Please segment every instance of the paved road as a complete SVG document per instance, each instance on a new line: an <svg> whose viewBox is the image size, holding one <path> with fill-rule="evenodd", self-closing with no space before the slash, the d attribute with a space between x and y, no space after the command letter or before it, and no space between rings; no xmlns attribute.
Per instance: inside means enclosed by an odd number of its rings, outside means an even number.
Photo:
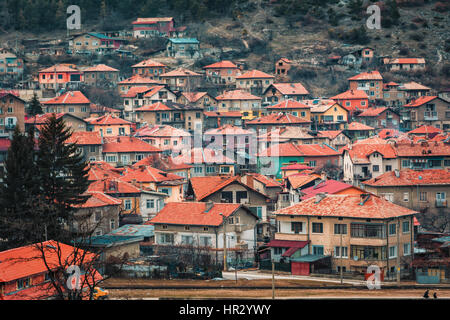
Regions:
<svg viewBox="0 0 450 320"><path fill-rule="evenodd" d="M275 275L275 279L300 280L307 280L321 282L327 282L341 284L340 279L331 278L313 277L308 276L288 275ZM271 279L273 275L254 271L238 271L237 274L238 279L246 279L250 280L259 279ZM359 280L353 280L343 279L343 283L346 284L365 286L367 282ZM229 272L223 272L222 274L224 279L229 280L235 280L235 274L234 270Z"/></svg>

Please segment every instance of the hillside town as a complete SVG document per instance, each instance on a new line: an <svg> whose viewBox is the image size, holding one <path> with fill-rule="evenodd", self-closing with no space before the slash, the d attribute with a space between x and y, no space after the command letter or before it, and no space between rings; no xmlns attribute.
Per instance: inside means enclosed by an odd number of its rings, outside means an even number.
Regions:
<svg viewBox="0 0 450 320"><path fill-rule="evenodd" d="M365 280L372 274L366 270L374 265L380 268L382 283L449 284L450 277L450 90L430 87L412 80L404 82L405 74L421 72L428 64L427 57L415 56L406 57L388 56L369 46L360 46L344 56L334 56L327 62L353 73L341 84L342 92L319 95L300 82L289 82L289 68L301 68L296 61L283 57L270 66L271 72L250 68L241 60L221 60L199 67L195 62L210 53L186 26L177 24L173 17L137 17L125 31L71 33L67 47L56 44L30 47L22 55L7 45L0 49L0 184L12 188L9 160L20 143L15 141L20 134L31 139L39 158L55 122L64 125L69 133L61 142L82 160L86 175L86 187L79 196L84 200L69 206L76 222L64 228L74 236L70 241L48 238L52 228L47 225L41 241L8 248L12 235L0 235L5 250L0 252L0 300L41 299L60 294L53 288L58 260L70 260L74 247L81 249L88 265L83 276L87 286L95 287L90 297L102 297L100 279L110 277L149 279L219 279L229 271L280 272L286 275L320 277L337 280ZM137 55L132 41L145 41L156 37L167 39L165 48L149 55ZM87 58L96 55L140 60L125 71ZM63 55L83 57L83 64L67 63L44 65L37 58L44 53L54 56ZM382 75L402 73L398 81L386 80ZM42 253L46 264L28 260ZM71 173L60 171L56 177L70 179ZM35 211L41 210L41 203L35 200ZM29 191L22 189L24 202ZM92 263L96 254L101 262Z"/></svg>

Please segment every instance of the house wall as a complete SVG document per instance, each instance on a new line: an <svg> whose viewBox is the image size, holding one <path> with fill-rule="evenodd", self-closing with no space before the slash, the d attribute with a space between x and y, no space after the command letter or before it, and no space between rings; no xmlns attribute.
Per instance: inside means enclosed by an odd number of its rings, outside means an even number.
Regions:
<svg viewBox="0 0 450 320"><path fill-rule="evenodd" d="M131 133L131 125L129 124L110 124L106 125L90 125L89 127L95 132L99 132L102 136L106 137L111 136L117 136L122 135L129 136ZM122 134L119 133L119 130L123 130Z"/></svg>
<svg viewBox="0 0 450 320"><path fill-rule="evenodd" d="M207 68L205 69L206 73L206 78L213 83L218 84L230 84L235 82L235 77L239 75L240 75L240 69L238 68Z"/></svg>
<svg viewBox="0 0 450 320"><path fill-rule="evenodd" d="M115 72L107 71L101 72L98 71L94 72L84 72L84 83L88 84L89 85L96 85L97 83L108 82L114 84L116 84L118 80L118 76L119 72Z"/></svg>
<svg viewBox="0 0 450 320"><path fill-rule="evenodd" d="M12 119L21 131L24 131L25 111L25 103L18 99L14 96L10 95L7 95L0 99L0 135L5 135L9 132L13 132L15 125L8 125L8 118L12 118Z"/></svg>
<svg viewBox="0 0 450 320"><path fill-rule="evenodd" d="M235 83L237 89L242 89L250 92L253 94L262 94L270 85L274 83L274 78L252 78L250 79L236 79Z"/></svg>
<svg viewBox="0 0 450 320"><path fill-rule="evenodd" d="M43 111L46 113L68 113L79 118L88 118L90 115L90 104L43 104Z"/></svg>
<svg viewBox="0 0 450 320"><path fill-rule="evenodd" d="M81 208L76 210L75 215L76 222L74 224L75 230L76 232L93 230L93 235L97 235L99 232L99 235L107 234L119 226L119 217L120 205L114 206L107 206L92 208ZM99 214L99 220L96 219Z"/></svg>
<svg viewBox="0 0 450 320"><path fill-rule="evenodd" d="M383 97L383 80L350 80L349 83L350 90L361 90L365 91L369 98L369 100L373 101L377 99L382 99Z"/></svg>

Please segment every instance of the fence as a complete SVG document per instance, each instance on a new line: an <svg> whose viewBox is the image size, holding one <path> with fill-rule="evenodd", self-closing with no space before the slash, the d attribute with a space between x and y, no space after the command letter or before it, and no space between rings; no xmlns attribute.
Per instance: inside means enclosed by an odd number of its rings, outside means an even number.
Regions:
<svg viewBox="0 0 450 320"><path fill-rule="evenodd" d="M290 263L285 263L275 262L274 264L274 268L276 271L291 272L291 267ZM267 259L268 260L261 260L259 266L260 269L265 270L272 270L272 261Z"/></svg>

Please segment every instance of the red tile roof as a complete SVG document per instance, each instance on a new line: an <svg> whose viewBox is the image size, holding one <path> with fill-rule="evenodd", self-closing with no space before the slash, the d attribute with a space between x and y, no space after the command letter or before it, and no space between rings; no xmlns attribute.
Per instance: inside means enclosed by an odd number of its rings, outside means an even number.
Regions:
<svg viewBox="0 0 450 320"><path fill-rule="evenodd" d="M103 153L117 153L138 152L162 152L161 150L137 138L125 136L119 136L117 137L104 137Z"/></svg>
<svg viewBox="0 0 450 320"><path fill-rule="evenodd" d="M121 204L122 200L117 199L110 196L102 192L94 191L89 191L85 194L90 196L87 201L83 204L75 207L78 208L96 208L108 206L117 206Z"/></svg>
<svg viewBox="0 0 450 320"><path fill-rule="evenodd" d="M167 66L159 62L155 61L151 59L146 59L148 60L144 60L134 65L132 65L132 68L141 67L165 67Z"/></svg>
<svg viewBox="0 0 450 320"><path fill-rule="evenodd" d="M309 165L298 163L294 163L296 164L292 164L282 167L281 166L281 170L304 170L313 169L313 167L307 166Z"/></svg>
<svg viewBox="0 0 450 320"><path fill-rule="evenodd" d="M272 84L281 94L286 95L308 95L309 93L305 87L300 83L274 83Z"/></svg>
<svg viewBox="0 0 450 320"><path fill-rule="evenodd" d="M349 78L347 79L350 80L383 80L383 78L379 71L370 71L368 72L364 72Z"/></svg>
<svg viewBox="0 0 450 320"><path fill-rule="evenodd" d="M133 98L137 96L138 94L147 92L152 90L153 87L145 86L137 86L135 87L131 87L125 94L121 94L121 97L126 98Z"/></svg>
<svg viewBox="0 0 450 320"><path fill-rule="evenodd" d="M305 195L300 199L305 200L315 196L315 195L319 193L323 193L334 194L351 188L356 189L360 191L360 193L365 193L365 191L354 186L340 181L329 179L330 180L323 181L314 186L309 187L301 190Z"/></svg>
<svg viewBox="0 0 450 320"><path fill-rule="evenodd" d="M183 92L182 94L190 103L194 103L196 102L203 97L209 93L205 92Z"/></svg>
<svg viewBox="0 0 450 320"><path fill-rule="evenodd" d="M310 216L333 217L343 217L367 219L386 219L417 214L417 212L395 204L382 198L372 195L363 197L363 195L326 195L318 204L315 197L303 201L297 204L274 212L275 215L287 215Z"/></svg>
<svg viewBox="0 0 450 320"><path fill-rule="evenodd" d="M98 65L91 67L88 68L83 70L83 72L119 72L119 70L108 66L104 64L98 64Z"/></svg>
<svg viewBox="0 0 450 320"><path fill-rule="evenodd" d="M450 185L450 171L445 169L426 169L418 171L411 169L404 169L398 171L398 178L395 171L387 172L375 178L362 182L364 184L371 186L405 186L428 185Z"/></svg>
<svg viewBox="0 0 450 320"><path fill-rule="evenodd" d="M63 261L71 261L75 259L80 260L74 257L74 247L61 243L58 244L56 241L51 240L42 243L29 245L0 252L0 282L9 282L34 275L41 274L48 272L48 269L45 264L43 259L42 252L39 248L43 248L47 265L53 270L65 265ZM93 256L90 252L85 255L84 261L88 263ZM84 254L83 250L77 248L77 254L82 255ZM59 252L55 251L60 248Z"/></svg>
<svg viewBox="0 0 450 320"><path fill-rule="evenodd" d="M383 139L387 139L389 138L396 137L400 136L400 131L399 131L395 129L382 129L379 133L378 131L378 136Z"/></svg>
<svg viewBox="0 0 450 320"><path fill-rule="evenodd" d="M179 176L175 174L165 172L149 166L135 166L132 168L127 168L121 180L128 182L132 182L134 179L136 182L151 183L156 183L165 181L184 180L184 177Z"/></svg>
<svg viewBox="0 0 450 320"><path fill-rule="evenodd" d="M207 203L203 202L171 202L166 204L162 210L152 219L144 224L156 224L186 225L209 226L220 226L223 222L223 217L219 214L221 213L226 217L230 216L238 210L242 206L239 204L214 203L211 209L207 212L205 212L207 208Z"/></svg>
<svg viewBox="0 0 450 320"><path fill-rule="evenodd" d="M401 85L399 89L404 90L430 90L432 89L428 87L423 85L416 82L408 82L410 83L405 83Z"/></svg>
<svg viewBox="0 0 450 320"><path fill-rule="evenodd" d="M59 96L44 102L41 103L45 105L64 104L91 104L91 103L87 97L80 91L69 91Z"/></svg>
<svg viewBox="0 0 450 320"><path fill-rule="evenodd" d="M393 159L397 157L396 151L392 145L388 144L355 144L350 147L348 146L342 149L347 151L351 159L354 164L363 164L370 163L369 158L370 155L376 152L381 154L384 158L389 159Z"/></svg>
<svg viewBox="0 0 450 320"><path fill-rule="evenodd" d="M179 163L192 164L198 164L202 163L211 164L233 164L236 162L232 159L227 157L225 152L222 150L214 150L206 148L194 148L189 150L183 150L181 154L173 159L174 163L181 164Z"/></svg>
<svg viewBox="0 0 450 320"><path fill-rule="evenodd" d="M384 63L387 64L423 64L425 63L425 59L423 58L391 58L393 59L386 58Z"/></svg>
<svg viewBox="0 0 450 320"><path fill-rule="evenodd" d="M175 128L169 125L156 125L152 127L150 127L147 125L137 130L134 136L139 137L178 137L191 137L190 133L182 129Z"/></svg>
<svg viewBox="0 0 450 320"><path fill-rule="evenodd" d="M422 142L417 144L405 143L399 143L396 149L399 157L429 157L442 156L446 156L450 155L450 147L449 143L437 142L438 141L429 143L427 142Z"/></svg>
<svg viewBox="0 0 450 320"><path fill-rule="evenodd" d="M108 125L131 125L131 122L128 121L114 116L109 114L96 118L91 118L88 120L89 124L94 125L101 125L99 126Z"/></svg>
<svg viewBox="0 0 450 320"><path fill-rule="evenodd" d="M77 132L73 132L71 136L66 141L66 143L73 143L79 145L101 145L102 143L102 138L99 132L88 132L81 131Z"/></svg>
<svg viewBox="0 0 450 320"><path fill-rule="evenodd" d="M300 124L311 123L311 121L304 118L293 116L295 115L288 114L278 113L272 113L274 114L270 114L248 121L246 121L246 124L275 124L279 125L286 124Z"/></svg>
<svg viewBox="0 0 450 320"><path fill-rule="evenodd" d="M285 100L275 105L266 107L268 110L273 109L297 109L310 109L311 107L300 102L292 100Z"/></svg>
<svg viewBox="0 0 450 320"><path fill-rule="evenodd" d="M139 161L132 166L137 169L140 166L150 166L158 169L164 171L174 171L178 170L189 169L193 167L187 164L181 163L176 163L173 161L171 156L166 156L162 154L155 154L147 157Z"/></svg>
<svg viewBox="0 0 450 320"><path fill-rule="evenodd" d="M375 128L371 127L361 123L357 122L354 121L349 124L348 125L346 129L346 130L353 131L363 131L375 130Z"/></svg>
<svg viewBox="0 0 450 320"><path fill-rule="evenodd" d="M153 96L160 91L166 87L162 85L158 86L156 86L152 87L152 89L144 94L144 97L151 97Z"/></svg>
<svg viewBox="0 0 450 320"><path fill-rule="evenodd" d="M304 157L302 156L310 157L333 156L338 156L339 152L332 148L326 145L312 144L307 144L299 145L291 143L282 143L270 147L260 152L259 156L268 157L268 156L293 157Z"/></svg>
<svg viewBox="0 0 450 320"><path fill-rule="evenodd" d="M428 103L437 98L439 97L435 96L421 96L407 104L406 104L402 107L419 107L424 104Z"/></svg>
<svg viewBox="0 0 450 320"><path fill-rule="evenodd" d="M193 71L189 70L185 68L176 68L178 69L174 70L164 73L160 75L161 78L166 77L175 77L194 76L201 76L200 74Z"/></svg>
<svg viewBox="0 0 450 320"><path fill-rule="evenodd" d="M287 181L291 184L292 188L296 189L300 188L305 185L316 180L321 180L321 176L317 174L308 174L301 172L303 173L294 174L290 175L287 177Z"/></svg>
<svg viewBox="0 0 450 320"><path fill-rule="evenodd" d="M318 135L322 137L325 137L331 139L331 140L337 137L337 136L343 132L342 130L324 130L322 131L318 131Z"/></svg>
<svg viewBox="0 0 450 320"><path fill-rule="evenodd" d="M95 181L88 186L88 192L102 192L110 195L123 194L134 194L141 193L140 189L132 184L121 180L122 179L110 178L106 178L106 179Z"/></svg>
<svg viewBox="0 0 450 320"><path fill-rule="evenodd" d="M205 132L204 135L245 135L252 136L256 133L252 130L247 130L240 127L234 126L230 124L228 124L218 128L210 129Z"/></svg>
<svg viewBox="0 0 450 320"><path fill-rule="evenodd" d="M150 105L146 105L138 108L134 111L164 111L173 110L162 102L156 102L156 103Z"/></svg>
<svg viewBox="0 0 450 320"><path fill-rule="evenodd" d="M361 99L368 99L368 96L365 91L359 90L348 90L329 99L338 100L342 100Z"/></svg>
<svg viewBox="0 0 450 320"><path fill-rule="evenodd" d="M213 111L206 111L202 113L207 117L230 117L241 118L242 116L241 112L239 111L225 111L221 112Z"/></svg>
<svg viewBox="0 0 450 320"><path fill-rule="evenodd" d="M66 65L54 65L54 66L40 70L39 73L46 73L55 72L62 73L66 72L71 73L79 73L79 71L70 67Z"/></svg>
<svg viewBox="0 0 450 320"><path fill-rule="evenodd" d="M31 117L25 120L25 123L28 124L34 124L38 125L41 124L45 124L52 115L55 115L57 119L64 116L64 115L68 115L72 116L71 114L67 113L47 113L43 114L39 114L34 117Z"/></svg>
<svg viewBox="0 0 450 320"><path fill-rule="evenodd" d="M432 126L423 125L415 129L408 132L408 134L425 134L438 133L442 133L442 130Z"/></svg>
<svg viewBox="0 0 450 320"><path fill-rule="evenodd" d="M262 183L266 187L270 188L271 187L282 187L282 184L275 180L258 173L248 173L245 175L251 176L256 180Z"/></svg>
<svg viewBox="0 0 450 320"><path fill-rule="evenodd" d="M119 84L161 84L157 81L147 77L143 77L139 75L135 75L131 77L124 80L120 82L117 83Z"/></svg>
<svg viewBox="0 0 450 320"><path fill-rule="evenodd" d="M122 176L117 172L112 170L107 166L102 165L98 163L90 163L89 168L90 166L90 169L88 175L88 180L91 181L95 181L102 180L108 178L119 178Z"/></svg>
<svg viewBox="0 0 450 320"><path fill-rule="evenodd" d="M235 69L239 68L232 62L227 60L223 60L225 61L222 61L208 65L203 67L203 69L210 69L208 68L215 69L227 68L230 69Z"/></svg>
<svg viewBox="0 0 450 320"><path fill-rule="evenodd" d="M258 70L251 70L246 72L241 75L237 76L236 79L246 79L257 78L255 79L264 78L274 78L274 76L268 74Z"/></svg>
<svg viewBox="0 0 450 320"><path fill-rule="evenodd" d="M253 95L246 91L242 90L230 90L232 91L227 91L220 95L216 97L216 100L261 100L261 98L257 96Z"/></svg>
<svg viewBox="0 0 450 320"><path fill-rule="evenodd" d="M380 115L383 112L389 108L386 107L382 107L378 108L369 108L365 110L357 116L360 117L376 117Z"/></svg>

